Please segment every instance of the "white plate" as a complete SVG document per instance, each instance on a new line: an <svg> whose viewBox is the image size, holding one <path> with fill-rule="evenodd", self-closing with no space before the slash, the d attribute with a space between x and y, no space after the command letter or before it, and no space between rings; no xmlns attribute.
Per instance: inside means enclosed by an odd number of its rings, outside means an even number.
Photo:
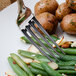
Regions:
<svg viewBox="0 0 76 76"><path fill-rule="evenodd" d="M2 11L0 13L0 76L5 76L5 71L10 68L9 64L8 63L7 58L11 52L15 52L16 53L18 49L22 49L26 50L29 46L30 45L24 44L20 41L20 37L23 35L19 29L18 28L16 23L16 19L18 14L17 7L17 3L15 3L11 5ZM39 0L24 0L24 1L27 7L28 6L34 13L34 7L35 3ZM60 33L60 32L58 29L59 32L57 32L61 35L64 35L67 40L76 40L76 36L71 36L64 33L65 34ZM59 4L65 1L66 0L57 0Z"/></svg>

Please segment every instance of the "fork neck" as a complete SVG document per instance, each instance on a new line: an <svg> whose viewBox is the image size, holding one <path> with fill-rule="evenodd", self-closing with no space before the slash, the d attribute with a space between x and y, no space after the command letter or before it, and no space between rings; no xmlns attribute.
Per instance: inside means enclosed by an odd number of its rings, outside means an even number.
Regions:
<svg viewBox="0 0 76 76"><path fill-rule="evenodd" d="M20 24L25 20L31 15L31 10L27 7L25 6L23 0L17 0L18 5L18 9L19 15L18 13L17 24L20 20L20 23L18 25Z"/></svg>
<svg viewBox="0 0 76 76"><path fill-rule="evenodd" d="M18 6L18 12L21 13L24 11L25 13L27 9L27 8L24 4L23 0L17 0Z"/></svg>

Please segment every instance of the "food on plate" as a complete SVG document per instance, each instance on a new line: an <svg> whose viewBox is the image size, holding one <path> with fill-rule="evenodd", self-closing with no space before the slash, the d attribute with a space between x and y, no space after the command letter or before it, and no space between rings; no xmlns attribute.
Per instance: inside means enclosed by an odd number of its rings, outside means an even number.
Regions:
<svg viewBox="0 0 76 76"><path fill-rule="evenodd" d="M8 61L10 65L14 71L18 76L28 76L26 72L22 70L12 57L8 57Z"/></svg>
<svg viewBox="0 0 76 76"><path fill-rule="evenodd" d="M44 71L39 69L33 68L35 67L30 67L31 72L37 75L37 74L41 74L43 76L48 76L48 74Z"/></svg>
<svg viewBox="0 0 76 76"><path fill-rule="evenodd" d="M19 55L29 58L37 60L41 62L50 62L46 57L39 54L34 53L22 50L20 50L18 51ZM62 60L54 51L51 52L59 59L63 61L71 61L72 59L72 61L76 60L76 56L72 55L71 56L69 55L65 55L60 53L61 57L62 55ZM56 62L56 58L55 60L46 50L44 50L52 59L53 60ZM42 58L41 59L41 57L42 57Z"/></svg>
<svg viewBox="0 0 76 76"><path fill-rule="evenodd" d="M31 61L30 65L35 68L37 68L41 70L44 70L44 68L42 67L40 63L32 62Z"/></svg>
<svg viewBox="0 0 76 76"><path fill-rule="evenodd" d="M58 64L57 64L54 62L49 62L48 64L51 68L56 70L57 68L58 70Z"/></svg>
<svg viewBox="0 0 76 76"><path fill-rule="evenodd" d="M64 44L65 43L64 36L61 37L61 38L56 41L56 43L60 46ZM55 48L56 47L55 44L51 45Z"/></svg>
<svg viewBox="0 0 76 76"><path fill-rule="evenodd" d="M35 11L35 15L38 15L45 12L51 12L49 13L55 14L55 12L58 6L58 4L56 0L42 0L37 3L36 4L34 9Z"/></svg>
<svg viewBox="0 0 76 76"><path fill-rule="evenodd" d="M63 19L60 26L62 29L64 31L69 34L76 34L76 14L68 14L70 15L66 15Z"/></svg>
<svg viewBox="0 0 76 76"><path fill-rule="evenodd" d="M70 45L66 43L61 46L63 48L69 48L70 46Z"/></svg>
<svg viewBox="0 0 76 76"><path fill-rule="evenodd" d="M40 74L36 75L39 76L43 76Z"/></svg>
<svg viewBox="0 0 76 76"><path fill-rule="evenodd" d="M71 45L74 46L75 44L75 42L67 41L64 40L64 37L60 38L55 37L57 36L51 35L50 35L52 38L53 39L56 41L58 41L59 44L62 44L60 45L59 45L64 52L66 53L66 55L62 54L60 50L59 49L55 47L55 49L59 52L62 57L62 58L55 53L50 47L49 48L46 42L45 44L41 38L39 38L49 49L56 57L59 61L59 62L49 54L46 50L41 47L42 46L38 44L34 38L35 37L31 37L40 47L47 55L49 55L54 62L52 62L46 57L42 54L40 52L34 45L30 45L32 46L28 48L27 51L23 50L18 50L18 55L14 54L16 53L11 53L9 58L8 56L8 61L13 70L16 74L16 75L21 76L52 76L50 75L55 76L65 76L69 75L73 74L71 75L76 75L76 55L75 57L76 53L76 48L68 47L70 48L66 47L68 48L63 48L60 46L62 45L66 43ZM30 41L23 36L22 38L21 36L21 40L23 40L25 42L30 44ZM46 39L52 44L53 44L49 39L45 36ZM9 75L14 75L14 74L7 72L6 71L7 75L11 74Z"/></svg>
<svg viewBox="0 0 76 76"><path fill-rule="evenodd" d="M71 45L71 47L76 47L76 41L74 41Z"/></svg>
<svg viewBox="0 0 76 76"><path fill-rule="evenodd" d="M62 73L62 76L68 76L66 74Z"/></svg>
<svg viewBox="0 0 76 76"><path fill-rule="evenodd" d="M48 75L53 76L62 76L60 73L52 69L47 63L43 62L41 64L45 71L46 73L47 71Z"/></svg>
<svg viewBox="0 0 76 76"><path fill-rule="evenodd" d="M69 48L70 47L72 42L70 41L71 42L66 42L62 45L60 46L63 48Z"/></svg>
<svg viewBox="0 0 76 76"><path fill-rule="evenodd" d="M22 60L28 65L30 65L28 64L32 62L35 61L29 58L21 57Z"/></svg>
<svg viewBox="0 0 76 76"><path fill-rule="evenodd" d="M57 44L63 48L69 48L73 42L71 41L67 41L63 38L65 37L63 36L55 42L57 43ZM55 44L51 45L55 48L56 47Z"/></svg>
<svg viewBox="0 0 76 76"><path fill-rule="evenodd" d="M66 0L66 2L68 6L69 7L74 10L76 11L76 0Z"/></svg>
<svg viewBox="0 0 76 76"><path fill-rule="evenodd" d="M20 38L22 42L29 44L31 44L31 42L24 36L23 36ZM59 38L54 36L55 35L50 35L51 38L55 41L59 40ZM40 38L38 39L41 40L44 44L44 45L48 47L46 42ZM36 44L41 45L34 39L35 38L31 36L32 39L34 40ZM46 35L45 38L47 38L49 42L51 44L53 44L47 37ZM35 48L35 50L36 50L36 49Z"/></svg>
<svg viewBox="0 0 76 76"><path fill-rule="evenodd" d="M59 70L60 69L66 70L64 69L69 70L76 70L76 65L72 66L59 66Z"/></svg>
<svg viewBox="0 0 76 76"><path fill-rule="evenodd" d="M8 70L5 72L5 76L17 76L14 71L10 70Z"/></svg>
<svg viewBox="0 0 76 76"><path fill-rule="evenodd" d="M46 40L50 43L53 48L50 48L50 47L43 39L38 36L39 37L38 39L45 45L39 45L41 44L37 41L36 41L35 37L32 36L28 38L31 38L40 48L41 49L39 52L39 48L38 50L34 45L32 45L27 49L27 51L25 50L18 50L18 54L12 53L11 53L9 58L8 56L8 61L13 70L13 72L9 71L4 73L9 76L17 76L15 75L20 76L74 76L72 75L76 76L76 41L66 41L63 36L60 38L57 37L53 35L50 35L51 38L57 43L59 47L63 50L65 54L64 54L56 47L57 45L54 45L52 41L50 41L50 39L46 36L44 34L44 38L46 38ZM37 4L36 2L35 9L35 15L37 19L46 31L50 34L56 33L55 32L56 30L58 25L58 21L62 20L60 26L62 29L64 31L69 34L76 34L76 13L72 14L70 14L71 12L76 11L76 0L66 0L66 3L63 3L58 7L58 3L57 4L56 0L40 0ZM27 38L23 36L23 37L20 38L24 43L31 44L31 43ZM36 27L41 34L43 34L43 32L37 27L39 26L35 24ZM24 21L24 16L19 22L20 23L23 19ZM41 52L41 50L44 54L44 56ZM56 17L54 16L55 14L56 12ZM49 48L50 54L48 51ZM60 54L60 56L57 54L58 53ZM53 52L56 50L57 52ZM44 46L45 48L41 47ZM50 58L51 60L47 59ZM55 48L55 50L52 49ZM58 8L57 10L57 6ZM47 57L46 55L47 53ZM16 73L13 73L14 72Z"/></svg>
<svg viewBox="0 0 76 76"><path fill-rule="evenodd" d="M39 62L43 62L41 61L46 62L50 62L50 60L48 60L45 56L35 53L34 53L27 51L22 50L18 50L18 54L24 57L30 58L34 60L38 60Z"/></svg>
<svg viewBox="0 0 76 76"><path fill-rule="evenodd" d="M76 55L76 49L72 48L72 44L74 43L74 47L76 47L75 45L75 41L66 41L63 36L60 38L61 39L54 37L56 36L51 35L52 39L54 39L60 47L65 44L66 44L66 43L70 45L70 47L66 48L62 48L63 51L67 54ZM28 52L29 50L30 52L29 48L30 50L31 48L31 52L35 53L39 53L37 48L34 46L33 46L29 47ZM31 43L26 37L23 36L19 39L22 39L20 40L25 42L23 43L31 44ZM40 38L38 39L41 40L43 42L46 47L48 47L47 43ZM34 42L40 46L40 44L33 38L35 37L31 37L34 41ZM56 46L46 37L50 44L54 46L52 47ZM56 48L58 52L62 52L60 50ZM33 52L32 49L33 49L36 48ZM71 52L71 50L72 50L72 51Z"/></svg>
<svg viewBox="0 0 76 76"><path fill-rule="evenodd" d="M40 53L38 49L33 45L31 45L28 49L29 53L31 50L31 52L36 53L38 53L36 54Z"/></svg>
<svg viewBox="0 0 76 76"><path fill-rule="evenodd" d="M58 22L55 16L47 12L43 12L45 13L42 13L36 16L37 19L46 31L50 34L55 33L56 30L58 25ZM39 32L43 34L41 30L37 28L39 27L36 25L35 25Z"/></svg>
<svg viewBox="0 0 76 76"><path fill-rule="evenodd" d="M11 56L20 67L25 71L26 71L29 76L35 76L33 74L25 63L19 56L13 53L10 54Z"/></svg>
<svg viewBox="0 0 76 76"><path fill-rule="evenodd" d="M76 71L74 70L58 70L57 72L67 74L74 76L73 75L75 76L76 75Z"/></svg>
<svg viewBox="0 0 76 76"><path fill-rule="evenodd" d="M56 17L60 22L63 18L63 17L67 15L73 11L68 7L66 3L63 3L59 5L56 11Z"/></svg>
<svg viewBox="0 0 76 76"><path fill-rule="evenodd" d="M31 65L31 66L35 68L39 68L38 69L44 70L44 69L41 65L40 63L33 62L29 64ZM57 68L58 70L58 64L57 64L54 62L49 62L48 64L51 68L56 70Z"/></svg>

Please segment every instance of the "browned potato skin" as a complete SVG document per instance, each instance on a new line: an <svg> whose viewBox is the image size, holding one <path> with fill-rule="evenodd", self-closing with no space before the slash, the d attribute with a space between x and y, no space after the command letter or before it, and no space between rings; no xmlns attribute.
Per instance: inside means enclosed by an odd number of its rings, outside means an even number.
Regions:
<svg viewBox="0 0 76 76"><path fill-rule="evenodd" d="M68 7L66 3L63 3L59 5L56 11L56 15L55 13L57 19L60 21L64 18L63 17L67 15L73 11L69 8Z"/></svg>
<svg viewBox="0 0 76 76"><path fill-rule="evenodd" d="M45 12L51 12L49 13L55 14L55 12L58 6L58 4L56 0L42 0L37 3L36 4L34 9L35 11L35 15L38 15Z"/></svg>
<svg viewBox="0 0 76 76"><path fill-rule="evenodd" d="M70 14L66 16L65 16L62 21L60 27L61 25L62 30L69 34L76 34L76 14Z"/></svg>
<svg viewBox="0 0 76 76"><path fill-rule="evenodd" d="M68 6L69 7L74 10L76 11L76 0L66 0L66 2Z"/></svg>
<svg viewBox="0 0 76 76"><path fill-rule="evenodd" d="M36 16L37 19L46 31L50 34L54 33L56 30L58 23L58 21L57 21L55 16L47 12L43 12L45 13L42 13ZM43 34L41 30L39 29L38 28L37 25L35 25L37 29L38 29L40 33Z"/></svg>

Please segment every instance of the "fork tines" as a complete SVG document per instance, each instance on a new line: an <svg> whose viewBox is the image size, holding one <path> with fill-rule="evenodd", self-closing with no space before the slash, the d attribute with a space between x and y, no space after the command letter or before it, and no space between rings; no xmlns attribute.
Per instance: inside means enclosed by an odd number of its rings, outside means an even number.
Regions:
<svg viewBox="0 0 76 76"><path fill-rule="evenodd" d="M57 49L58 47L60 51L64 54L65 54L63 51L55 42L44 29L41 25L34 16L28 23L30 24L24 28L26 29L22 29L22 31L25 35L31 42L35 47L39 49L39 51L43 54L51 61L54 61L49 57L51 56L49 56L42 50L40 46L35 43L28 34L27 31L34 37L36 41L38 41L41 46L47 51L48 51L50 55L56 59L58 61L59 61L53 53L45 46L33 32L31 29L31 26L35 31L47 44L55 53L61 57L63 56L59 55L61 54L57 52L56 49L55 50L49 42L48 42L46 38L44 38L34 25L34 23L37 24L37 25L39 28L49 39L50 40L57 46Z"/></svg>
<svg viewBox="0 0 76 76"><path fill-rule="evenodd" d="M65 54L64 52L58 45L50 36L44 29L42 26L35 17L32 18L34 21L38 26L41 30L49 39L50 40L51 40L62 53Z"/></svg>
<svg viewBox="0 0 76 76"><path fill-rule="evenodd" d="M26 31L28 31L23 29L22 31L24 34L30 41L35 47L39 49L40 52L44 55L51 61L54 61L49 57L51 56L49 56L40 48L41 47L37 45L31 38L27 33Z"/></svg>

